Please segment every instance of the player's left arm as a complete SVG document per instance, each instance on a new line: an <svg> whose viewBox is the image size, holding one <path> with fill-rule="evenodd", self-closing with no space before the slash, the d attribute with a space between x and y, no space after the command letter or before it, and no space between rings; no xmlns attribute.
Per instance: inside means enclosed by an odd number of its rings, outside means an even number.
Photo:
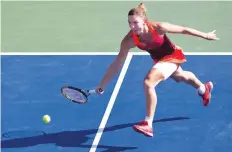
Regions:
<svg viewBox="0 0 232 152"><path fill-rule="evenodd" d="M211 32L206 33L192 28L181 26L165 22L160 22L158 23L154 23L155 27L161 32L166 33L172 33L183 34L190 35L203 38L209 40L219 40L219 37L218 39L215 33L215 30Z"/></svg>

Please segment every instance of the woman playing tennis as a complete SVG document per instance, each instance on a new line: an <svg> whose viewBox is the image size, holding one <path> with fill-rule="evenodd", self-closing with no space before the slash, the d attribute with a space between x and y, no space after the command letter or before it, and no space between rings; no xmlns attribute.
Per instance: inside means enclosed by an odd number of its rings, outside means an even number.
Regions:
<svg viewBox="0 0 232 152"><path fill-rule="evenodd" d="M153 129L152 124L156 108L157 102L157 97L156 92L154 88L162 81L166 80L169 77L173 79L177 82L184 82L196 88L199 95L202 99L203 106L207 106L209 104L211 97L211 92L213 88L212 82L207 82L203 84L191 71L185 71L181 68L180 64L187 61L183 53L181 48L172 43L168 37L167 37L166 33L170 33L190 35L202 38L208 40L219 40L216 36L215 31L207 33L201 32L197 30L191 28L179 26L164 22L157 22L149 21L146 15L146 10L143 3L140 3L137 7L130 10L128 14L128 22L131 29L126 35L121 42L120 52L114 61L109 67L100 83L96 89L96 93L102 94L104 89L113 76L120 70L121 66L124 62L130 49L136 47L149 53L154 62L154 65L147 74L144 79L144 87L146 99L146 115L144 120L140 124L132 126L134 130L145 135L149 137L153 137Z"/></svg>

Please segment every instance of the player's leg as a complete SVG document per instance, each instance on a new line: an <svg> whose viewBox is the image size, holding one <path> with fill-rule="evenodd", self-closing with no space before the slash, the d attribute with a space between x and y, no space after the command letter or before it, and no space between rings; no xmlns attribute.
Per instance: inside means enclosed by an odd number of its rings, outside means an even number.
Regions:
<svg viewBox="0 0 232 152"><path fill-rule="evenodd" d="M145 121L146 119L151 127L154 116L157 103L157 96L155 88L160 82L164 80L164 76L162 72L155 68L152 68L151 70L146 76L144 80L143 87L144 85L144 89L146 100L146 114Z"/></svg>
<svg viewBox="0 0 232 152"><path fill-rule="evenodd" d="M211 97L211 92L213 88L213 86L212 82L208 82L204 84L195 76L195 74L189 71L185 71L180 67L170 76L177 82L184 82L192 86L197 89L199 95L202 97L203 101L203 105L206 106L209 104Z"/></svg>
<svg viewBox="0 0 232 152"><path fill-rule="evenodd" d="M182 71L184 70L180 67L178 67L178 69L171 75L171 79L172 78L177 82L184 82L191 85L192 86L197 89L198 89L202 86L204 86L204 85L192 72L188 71ZM198 91L203 91L203 93L205 88L204 87L200 90Z"/></svg>
<svg viewBox="0 0 232 152"><path fill-rule="evenodd" d="M156 109L157 101L157 97L156 93L155 88L160 82L166 79L174 72L175 72L178 66L179 65L177 65L173 63L161 62L163 63L157 63L157 64L153 66L153 68L149 71L144 80L144 88L146 99L146 116L144 121L143 121L138 125L134 125L134 129L139 132L142 133L147 136L153 136L152 121L153 123L154 116Z"/></svg>

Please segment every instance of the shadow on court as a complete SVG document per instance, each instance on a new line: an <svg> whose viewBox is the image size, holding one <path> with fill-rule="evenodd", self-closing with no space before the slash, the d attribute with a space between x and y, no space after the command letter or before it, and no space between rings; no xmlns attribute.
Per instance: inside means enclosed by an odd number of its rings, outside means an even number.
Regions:
<svg viewBox="0 0 232 152"><path fill-rule="evenodd" d="M96 134L97 130L98 129L88 129L90 130L70 131L66 131L55 133L39 135L30 137L22 138L18 138L12 137L15 139L9 139L1 141L1 144L2 148L13 148L28 147L37 145L42 144L49 144L53 143L57 145L57 146L66 147L74 147L91 148L92 145L82 145L90 139L92 139L87 135ZM137 147L129 147L113 146L99 145L97 146L98 148L107 149L102 151L103 152L113 152L130 150L137 149ZM140 123L138 122L134 123L130 123L111 126L104 129L104 132L108 132L126 128L131 127L131 126ZM152 123L164 122L182 120L191 119L187 117L174 117L172 118L167 118L156 120ZM11 136L13 136L12 133L11 131Z"/></svg>

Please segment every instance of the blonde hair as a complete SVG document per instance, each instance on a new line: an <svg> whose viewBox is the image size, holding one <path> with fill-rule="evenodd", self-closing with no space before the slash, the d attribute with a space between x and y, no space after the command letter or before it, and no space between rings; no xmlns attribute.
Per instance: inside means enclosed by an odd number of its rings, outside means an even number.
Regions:
<svg viewBox="0 0 232 152"><path fill-rule="evenodd" d="M137 5L137 8L140 9L145 13L147 12L147 10L144 4L142 3L141 3Z"/></svg>
<svg viewBox="0 0 232 152"><path fill-rule="evenodd" d="M131 15L137 15L144 18L145 19L147 19L147 15L146 14L147 10L144 4L142 3L138 4L135 8L133 8L129 11L128 16Z"/></svg>

